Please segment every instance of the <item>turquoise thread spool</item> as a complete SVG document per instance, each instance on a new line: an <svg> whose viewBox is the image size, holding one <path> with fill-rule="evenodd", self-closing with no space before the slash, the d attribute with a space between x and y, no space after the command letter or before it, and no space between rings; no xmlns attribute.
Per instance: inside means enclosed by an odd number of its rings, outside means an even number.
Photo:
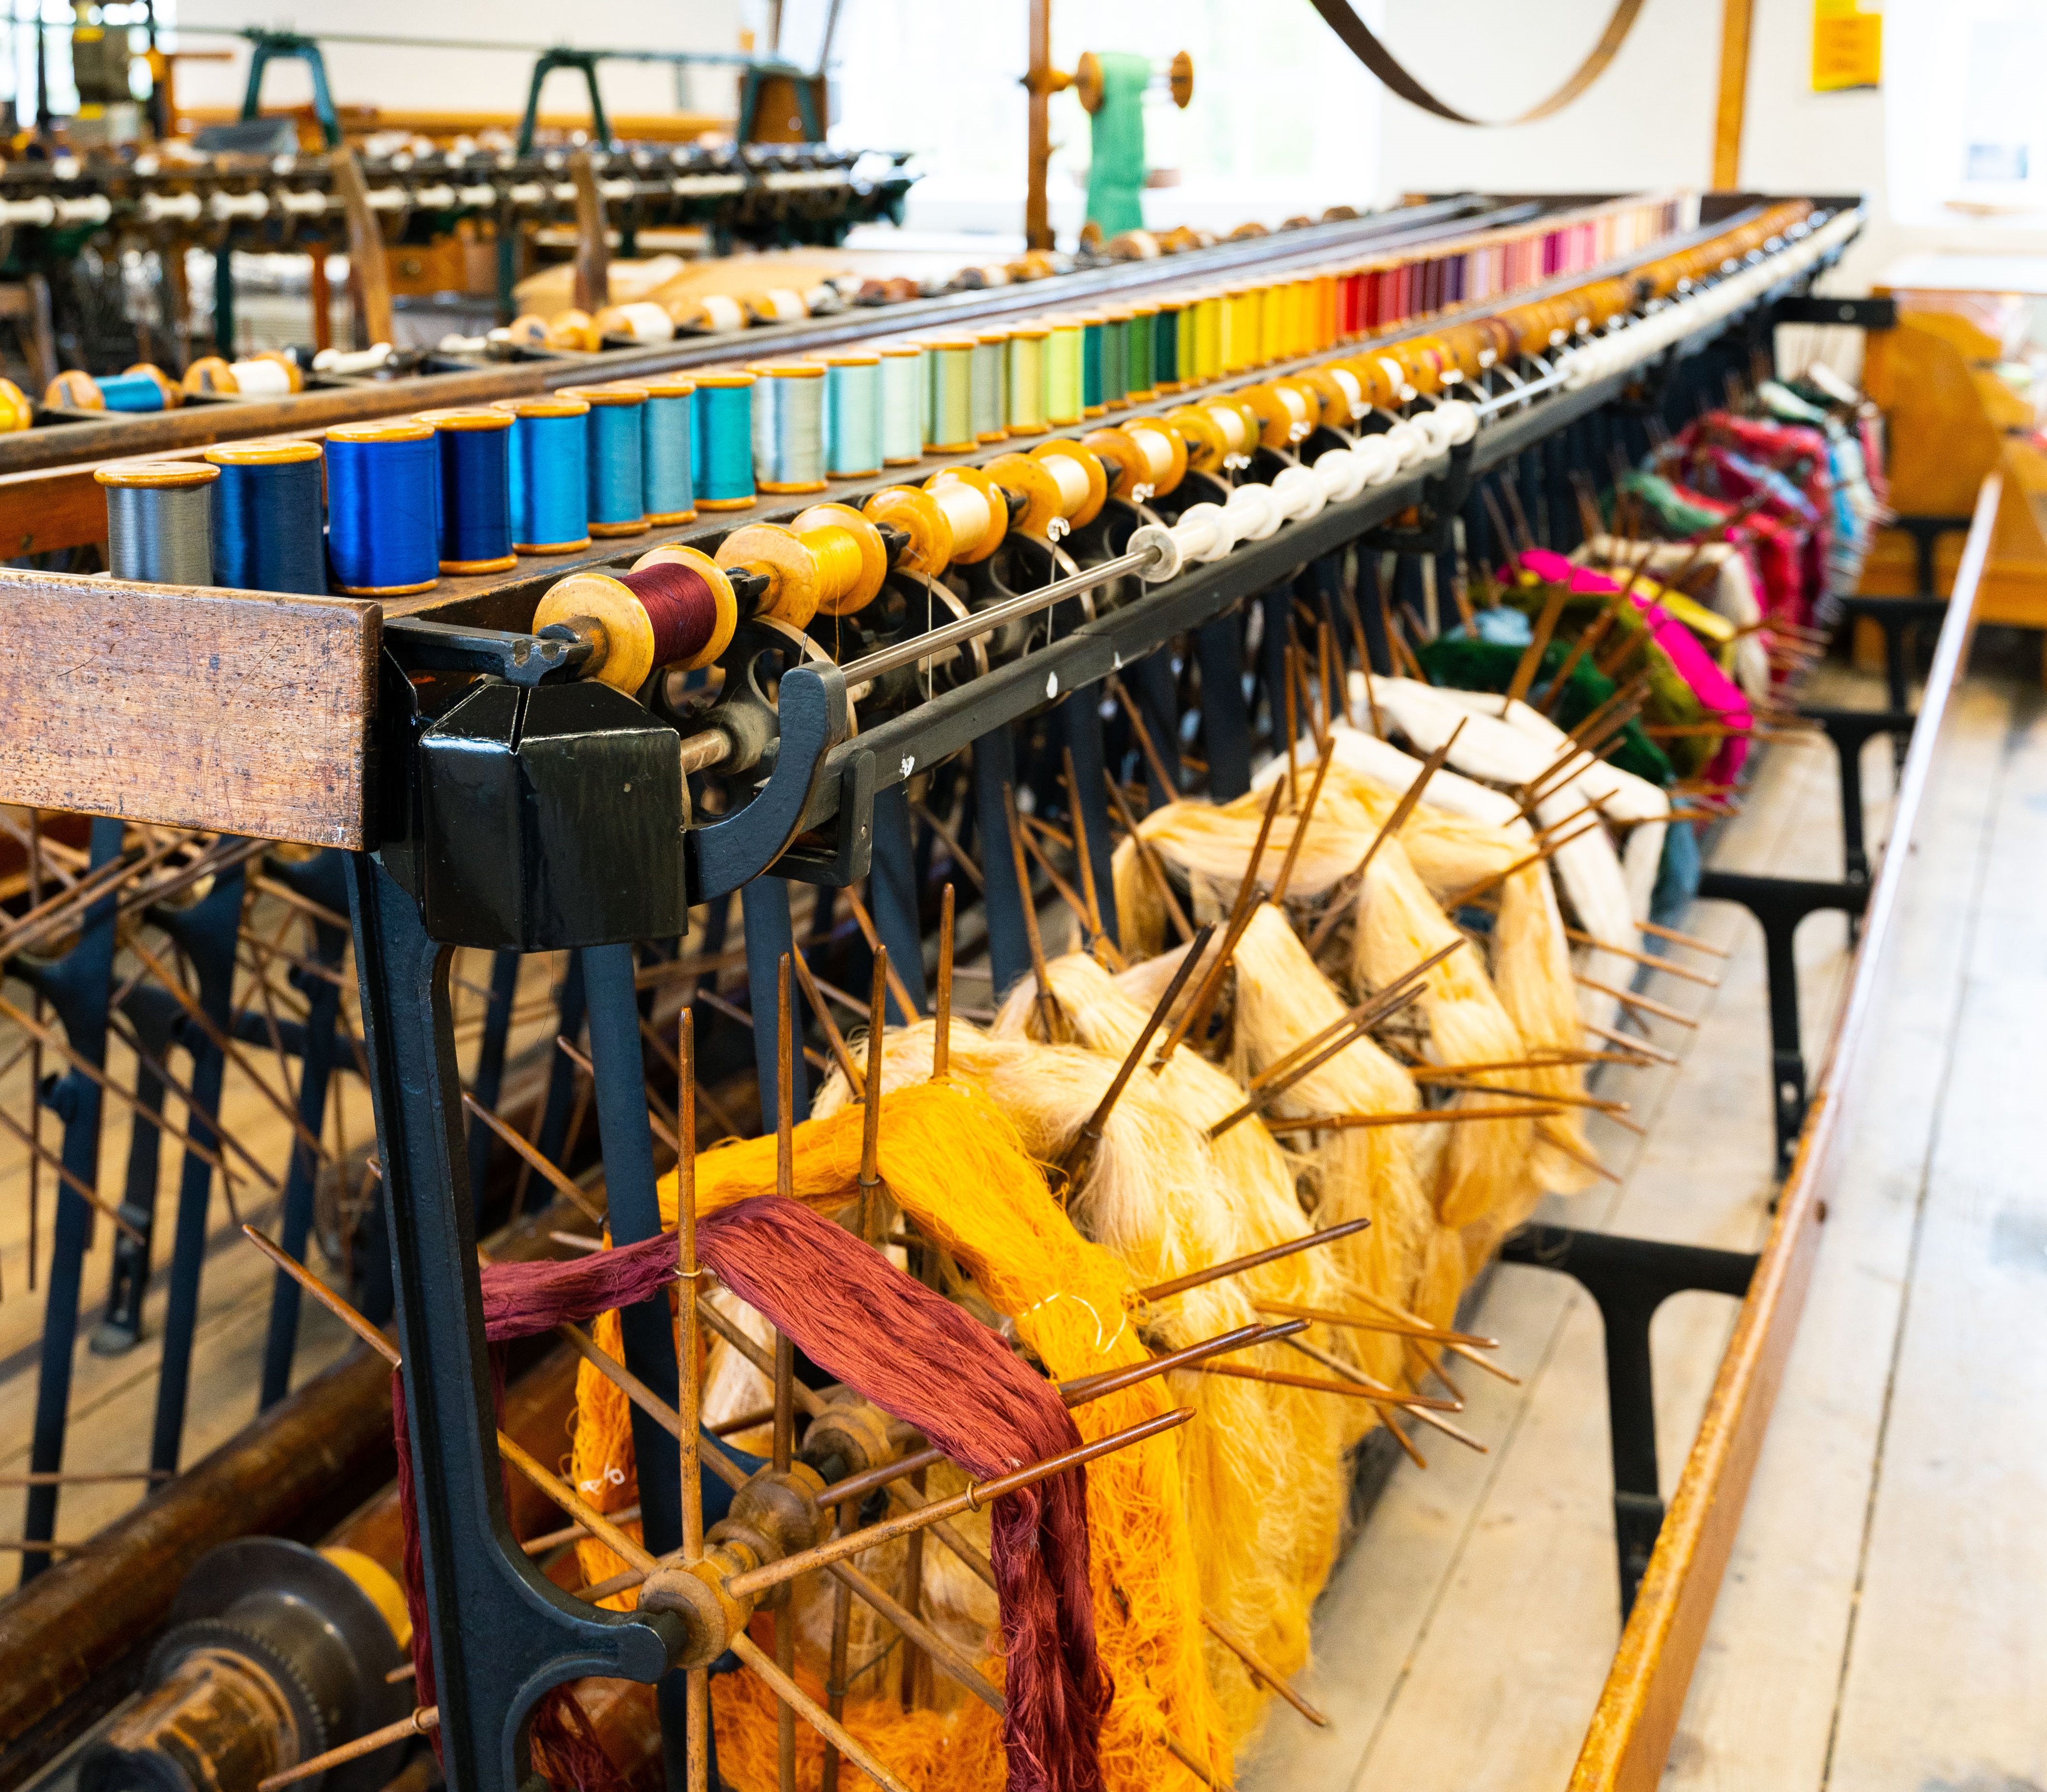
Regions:
<svg viewBox="0 0 2047 1792"><path fill-rule="evenodd" d="M644 532L647 526L644 504L641 414L646 402L646 389L633 384L609 384L565 389L561 395L585 400L590 407L586 422L588 439L588 530L592 537L625 537Z"/></svg>
<svg viewBox="0 0 2047 1792"><path fill-rule="evenodd" d="M590 408L586 400L560 393L496 401L514 419L509 453L508 481L515 552L520 555L559 555L578 551L589 546L588 417Z"/></svg>
<svg viewBox="0 0 2047 1792"><path fill-rule="evenodd" d="M927 398L927 354L922 343L905 343L883 345L879 350L882 389L882 446L884 466L912 464L923 458Z"/></svg>
<svg viewBox="0 0 2047 1792"><path fill-rule="evenodd" d="M670 526L692 521L696 517L693 462L695 381L678 376L659 376L640 382L648 398L641 412L642 436L643 503L647 523L652 526Z"/></svg>
<svg viewBox="0 0 2047 1792"><path fill-rule="evenodd" d="M826 373L824 395L827 470L833 478L864 477L879 473L884 463L883 358L878 353L849 352L822 356Z"/></svg>
<svg viewBox="0 0 2047 1792"><path fill-rule="evenodd" d="M755 481L758 490L770 494L808 493L826 490L824 430L825 368L816 362L766 363L753 370L758 377L753 393L753 433Z"/></svg>
<svg viewBox="0 0 2047 1792"><path fill-rule="evenodd" d="M736 510L752 507L756 501L753 449L753 389L757 381L751 372L698 373L695 403L695 467L697 508L702 511Z"/></svg>

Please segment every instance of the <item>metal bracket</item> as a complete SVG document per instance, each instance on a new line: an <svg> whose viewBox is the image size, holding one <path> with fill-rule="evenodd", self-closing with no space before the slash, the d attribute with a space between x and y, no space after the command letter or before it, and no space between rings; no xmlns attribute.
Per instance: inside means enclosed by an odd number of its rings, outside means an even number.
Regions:
<svg viewBox="0 0 2047 1792"><path fill-rule="evenodd" d="M1794 295L1778 299L1770 319L1774 324L1810 324L1856 327L1867 331L1890 330L1897 326L1896 300L1888 296L1859 298Z"/></svg>
<svg viewBox="0 0 2047 1792"><path fill-rule="evenodd" d="M1627 1620L1653 1552L1664 1514L1657 1462L1650 1323L1661 1303L1675 1293L1698 1291L1744 1297L1759 1259L1757 1255L1544 1225L1529 1225L1505 1240L1500 1260L1571 1275L1599 1307L1604 1330L1621 1615Z"/></svg>

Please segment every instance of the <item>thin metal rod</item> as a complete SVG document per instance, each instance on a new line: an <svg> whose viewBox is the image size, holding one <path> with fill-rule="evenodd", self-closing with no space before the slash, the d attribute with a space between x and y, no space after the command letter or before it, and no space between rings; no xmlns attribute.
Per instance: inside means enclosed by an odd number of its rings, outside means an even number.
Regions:
<svg viewBox="0 0 2047 1792"><path fill-rule="evenodd" d="M1184 1276L1138 1291L1139 1298L1148 1301L1160 1300L1231 1275L1237 1274L1301 1251L1322 1246L1361 1231L1372 1223L1368 1217L1361 1217L1224 1262Z"/></svg>
<svg viewBox="0 0 2047 1792"><path fill-rule="evenodd" d="M1114 558L1034 591L976 612L968 617L876 651L842 668L848 687L876 679L902 666L913 664L959 644L996 631L1012 621L1035 613L1061 601L1131 573L1141 573L1159 560L1163 550L1148 546Z"/></svg>

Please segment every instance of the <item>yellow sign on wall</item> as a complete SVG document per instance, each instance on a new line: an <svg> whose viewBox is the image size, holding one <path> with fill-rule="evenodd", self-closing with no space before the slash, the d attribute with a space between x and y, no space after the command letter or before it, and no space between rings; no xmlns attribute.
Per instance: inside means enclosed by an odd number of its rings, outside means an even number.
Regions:
<svg viewBox="0 0 2047 1792"><path fill-rule="evenodd" d="M1813 91L1823 92L1878 86L1880 82L1883 14L1871 0L1813 0L1812 87Z"/></svg>

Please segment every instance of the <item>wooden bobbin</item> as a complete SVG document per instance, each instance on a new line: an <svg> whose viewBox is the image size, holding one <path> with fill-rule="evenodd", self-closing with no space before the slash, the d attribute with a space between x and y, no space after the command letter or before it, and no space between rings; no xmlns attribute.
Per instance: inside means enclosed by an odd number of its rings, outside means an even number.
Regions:
<svg viewBox="0 0 2047 1792"><path fill-rule="evenodd" d="M543 596L531 626L536 633L551 625L563 625L594 648L583 675L629 695L637 692L656 668L656 634L644 602L623 580L602 571L582 571L562 578ZM652 549L634 563L632 572L663 563L684 565L696 572L710 590L715 608L714 627L703 647L692 656L668 664L691 671L713 664L730 644L737 621L737 602L730 581L721 567L694 548L675 544Z"/></svg>
<svg viewBox="0 0 2047 1792"><path fill-rule="evenodd" d="M1337 365L1324 364L1297 377L1297 385L1314 397L1321 427L1348 432L1356 420L1353 408L1364 403L1362 384L1346 368L1340 371Z"/></svg>
<svg viewBox="0 0 2047 1792"><path fill-rule="evenodd" d="M1022 497L1025 506L1011 521L1012 531L1043 540L1057 540L1071 523L1067 492L1046 459L1021 452L1011 452L989 462L984 470L1006 491ZM1078 502L1085 502L1087 491L1084 478L1078 476L1069 483L1078 490Z"/></svg>
<svg viewBox="0 0 2047 1792"><path fill-rule="evenodd" d="M717 550L716 563L723 568L755 572L766 581L766 591L755 613L799 629L806 628L828 598L837 602L843 594L835 579L828 583L826 563L820 554L792 529L780 524L748 524L726 537ZM845 568L835 555L830 563L832 572L842 578Z"/></svg>
<svg viewBox="0 0 2047 1792"><path fill-rule="evenodd" d="M869 520L902 530L909 540L898 563L906 571L938 578L950 565L973 563L989 557L1001 544L1010 526L1006 494L983 469L960 466L935 474L921 487L891 486L870 496L864 509Z"/></svg>
<svg viewBox="0 0 2047 1792"><path fill-rule="evenodd" d="M1109 494L1109 471L1100 458L1080 444L1063 439L1039 444L1029 451L1030 458L1045 462L1062 488L1062 512L1070 528L1078 529L1092 521L1099 513ZM1077 468L1085 482L1085 494L1074 501L1073 472Z"/></svg>
<svg viewBox="0 0 2047 1792"><path fill-rule="evenodd" d="M1177 433L1153 419L1136 419L1123 426L1093 431L1083 439L1083 446L1098 456L1110 474L1109 496L1128 503L1141 504L1173 490L1184 476L1187 464L1187 446Z"/></svg>
<svg viewBox="0 0 2047 1792"><path fill-rule="evenodd" d="M542 346L551 349L595 352L602 344L594 319L586 312L571 307L545 323Z"/></svg>
<svg viewBox="0 0 2047 1792"><path fill-rule="evenodd" d="M818 613L832 616L850 615L865 608L879 594L889 569L886 548L873 521L851 506L836 502L812 506L798 515L790 526L819 559L821 577Z"/></svg>
<svg viewBox="0 0 2047 1792"><path fill-rule="evenodd" d="M1163 420L1182 439L1190 469L1205 474L1221 474L1232 450L1217 420L1205 406L1189 404L1167 412Z"/></svg>
<svg viewBox="0 0 2047 1792"><path fill-rule="evenodd" d="M1290 453L1319 421L1319 404L1293 385L1279 380L1251 385L1232 395L1249 408L1257 421L1259 442L1267 449Z"/></svg>
<svg viewBox="0 0 2047 1792"><path fill-rule="evenodd" d="M273 364L282 370L287 393L296 394L304 389L303 375L298 365L288 356L273 350L244 356L233 364L219 355L200 358L188 368L182 379L182 389L188 393L241 393L243 376L235 370L252 362Z"/></svg>

